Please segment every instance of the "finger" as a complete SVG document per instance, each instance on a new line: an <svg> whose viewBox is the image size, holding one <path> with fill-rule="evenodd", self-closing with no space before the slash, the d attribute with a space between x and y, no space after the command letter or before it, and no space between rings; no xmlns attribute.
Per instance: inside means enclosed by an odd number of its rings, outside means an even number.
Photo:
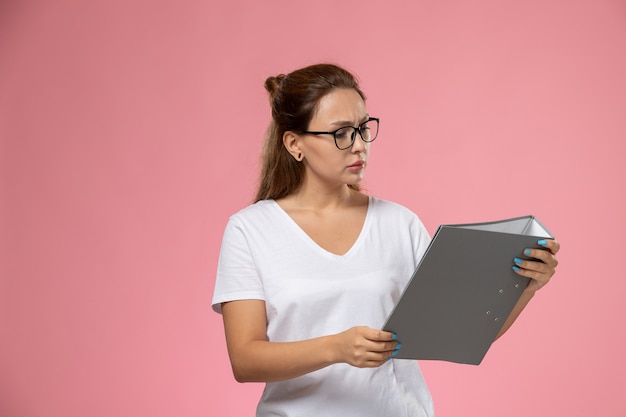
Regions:
<svg viewBox="0 0 626 417"><path fill-rule="evenodd" d="M369 328L363 328L364 332L363 335L365 339L363 346L365 349L371 352L391 352L399 348L402 345L398 342L396 333Z"/></svg>
<svg viewBox="0 0 626 417"><path fill-rule="evenodd" d="M550 270L546 271L527 268L518 268L514 267L514 271L518 274L541 282L547 282L551 277L553 275Z"/></svg>
<svg viewBox="0 0 626 417"><path fill-rule="evenodd" d="M519 267L517 264L513 267L514 271L519 275L530 279L531 280L528 285L527 288L534 290L541 288L549 282L555 271L550 268L546 270L542 269L547 267L545 264L539 262L523 261L522 264L525 264L526 268ZM539 265L538 268L542 270L530 269L532 268L529 268L535 265Z"/></svg>
<svg viewBox="0 0 626 417"><path fill-rule="evenodd" d="M365 353L361 359L356 361L354 364L359 367L377 367L385 363L390 359L397 355L397 350L392 351L382 352L369 352Z"/></svg>
<svg viewBox="0 0 626 417"><path fill-rule="evenodd" d="M396 349L398 342L394 333L363 327L361 335L362 338L361 345L364 350L368 352L387 352Z"/></svg>
<svg viewBox="0 0 626 417"><path fill-rule="evenodd" d="M550 275L528 270L521 269L518 271L516 271L517 274L526 277L530 279L527 288L533 290L537 290L548 284L551 278Z"/></svg>
<svg viewBox="0 0 626 417"><path fill-rule="evenodd" d="M548 273L553 269L549 265L545 263L540 261L536 261L526 260L518 258L514 258L514 265L513 269L519 272L519 270L523 270L541 273Z"/></svg>
<svg viewBox="0 0 626 417"><path fill-rule="evenodd" d="M560 244L557 240L553 239L539 239L537 243L541 246L549 250L552 254L556 254L560 249Z"/></svg>
<svg viewBox="0 0 626 417"><path fill-rule="evenodd" d="M371 346L370 351L375 352L392 352L396 350L399 350L402 345L401 343L394 341L390 341L392 342L377 342Z"/></svg>
<svg viewBox="0 0 626 417"><path fill-rule="evenodd" d="M364 335L368 340L377 341L392 341L397 339L397 335L395 333L371 328L367 328L367 329Z"/></svg>
<svg viewBox="0 0 626 417"><path fill-rule="evenodd" d="M378 367L387 363L388 359L386 357L385 359L377 360L372 360L364 363L363 367L366 368L373 368Z"/></svg>
<svg viewBox="0 0 626 417"><path fill-rule="evenodd" d="M524 255L539 260L543 263L550 266L551 268L555 268L558 264L558 261L554 254L546 250L538 249L534 249L528 248L524 250ZM533 261L528 261L531 262Z"/></svg>
<svg viewBox="0 0 626 417"><path fill-rule="evenodd" d="M392 359L399 353L400 349L399 347L395 349L390 351L380 352L375 352L377 353L371 352L372 356L369 358L371 362L375 362L379 364L378 365L388 361L388 360Z"/></svg>

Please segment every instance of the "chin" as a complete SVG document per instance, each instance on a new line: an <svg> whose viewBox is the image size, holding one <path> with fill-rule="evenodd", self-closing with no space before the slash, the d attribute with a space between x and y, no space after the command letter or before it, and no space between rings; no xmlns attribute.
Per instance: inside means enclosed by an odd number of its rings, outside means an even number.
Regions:
<svg viewBox="0 0 626 417"><path fill-rule="evenodd" d="M364 175L362 174L355 179L354 178L348 181L347 182L348 185L360 186L358 185L363 181L364 177Z"/></svg>

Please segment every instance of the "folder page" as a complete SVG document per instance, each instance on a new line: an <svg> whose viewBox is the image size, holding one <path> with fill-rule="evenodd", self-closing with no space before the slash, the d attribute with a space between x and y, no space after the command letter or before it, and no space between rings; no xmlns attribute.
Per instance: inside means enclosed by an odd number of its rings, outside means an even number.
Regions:
<svg viewBox="0 0 626 417"><path fill-rule="evenodd" d="M395 332L402 347L395 359L440 360L477 365L481 362L503 324L521 295L529 280L516 274L512 269L514 257L525 258L523 254L524 248L540 248L537 240L553 238L552 234L532 215L486 223L440 225L437 231L402 295L383 327L387 331Z"/></svg>

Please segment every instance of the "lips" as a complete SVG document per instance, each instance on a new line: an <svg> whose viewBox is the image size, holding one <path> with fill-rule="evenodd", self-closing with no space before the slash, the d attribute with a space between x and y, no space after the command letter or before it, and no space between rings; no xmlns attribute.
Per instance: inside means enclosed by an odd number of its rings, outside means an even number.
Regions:
<svg viewBox="0 0 626 417"><path fill-rule="evenodd" d="M355 168L353 169L359 168L363 168L365 165L365 161L361 160L360 160L348 166L348 168Z"/></svg>

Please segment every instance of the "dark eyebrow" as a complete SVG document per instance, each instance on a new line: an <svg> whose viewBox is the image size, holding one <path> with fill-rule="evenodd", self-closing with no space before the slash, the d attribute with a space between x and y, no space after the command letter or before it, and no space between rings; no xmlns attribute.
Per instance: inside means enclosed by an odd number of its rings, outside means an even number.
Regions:
<svg viewBox="0 0 626 417"><path fill-rule="evenodd" d="M337 121L330 123L330 125L343 126L352 126L351 121ZM363 123L368 120L370 116L367 113L361 120L359 123L359 126Z"/></svg>

